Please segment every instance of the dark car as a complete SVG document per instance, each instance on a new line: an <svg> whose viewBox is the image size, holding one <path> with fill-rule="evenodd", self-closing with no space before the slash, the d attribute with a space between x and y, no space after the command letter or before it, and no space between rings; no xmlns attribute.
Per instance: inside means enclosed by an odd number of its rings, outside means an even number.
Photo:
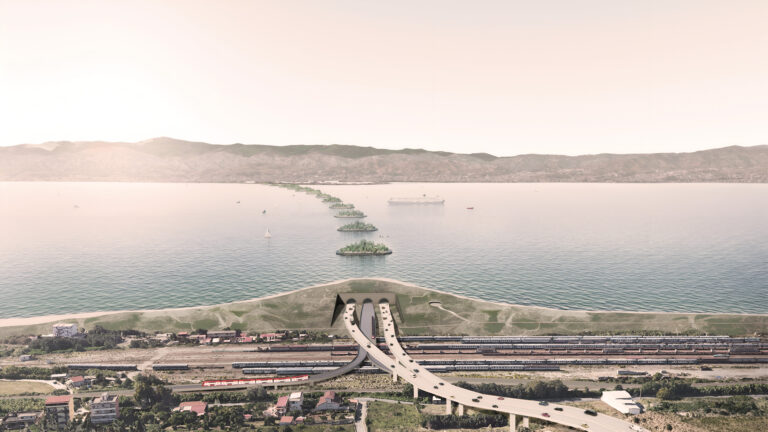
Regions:
<svg viewBox="0 0 768 432"><path fill-rule="evenodd" d="M592 416L597 416L597 412L593 411L595 410L588 409L584 411L584 415L585 414Z"/></svg>
<svg viewBox="0 0 768 432"><path fill-rule="evenodd" d="M559 407L555 407L554 410L559 411L563 411L563 408Z"/></svg>
<svg viewBox="0 0 768 432"><path fill-rule="evenodd" d="M492 405L492 408L498 408L498 405L494 405L496 404Z"/></svg>
<svg viewBox="0 0 768 432"><path fill-rule="evenodd" d="M548 402L544 401L540 401L538 404L542 406L547 406L548 404Z"/></svg>

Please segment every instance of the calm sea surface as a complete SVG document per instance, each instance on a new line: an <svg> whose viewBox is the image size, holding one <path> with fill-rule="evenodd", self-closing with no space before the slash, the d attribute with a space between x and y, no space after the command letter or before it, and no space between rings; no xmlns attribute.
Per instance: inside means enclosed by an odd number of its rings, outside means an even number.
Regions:
<svg viewBox="0 0 768 432"><path fill-rule="evenodd" d="M90 311L176 307L222 303L273 294L324 282L353 277L386 277L483 299L567 309L768 313L768 185L692 184L396 184L365 186L327 186L319 188L357 205L380 230L371 234L338 233L335 229L347 220L333 218L334 212L313 196L274 187L238 184L11 183L0 183L0 318ZM335 256L335 249L360 238L380 239L395 251L391 256L359 258ZM445 197L445 206L389 206L386 200L393 196L417 196L423 194ZM263 238L267 228L274 237Z"/></svg>

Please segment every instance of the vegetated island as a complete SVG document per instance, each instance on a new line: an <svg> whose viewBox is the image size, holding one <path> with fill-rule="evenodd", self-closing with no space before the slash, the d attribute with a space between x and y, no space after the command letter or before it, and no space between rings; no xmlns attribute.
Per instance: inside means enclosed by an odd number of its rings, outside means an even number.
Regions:
<svg viewBox="0 0 768 432"><path fill-rule="evenodd" d="M334 217L339 218L365 218L366 216L362 211L356 210L345 210L337 213Z"/></svg>
<svg viewBox="0 0 768 432"><path fill-rule="evenodd" d="M337 231L346 232L371 232L379 230L374 225L366 223L359 221L355 221L355 222L344 225L338 228Z"/></svg>
<svg viewBox="0 0 768 432"><path fill-rule="evenodd" d="M331 209L354 209L354 204L342 203L335 203L331 205L328 207Z"/></svg>
<svg viewBox="0 0 768 432"><path fill-rule="evenodd" d="M340 198L326 194L322 194L324 195L318 195L318 197L322 198L322 202L327 203L341 203L342 201Z"/></svg>
<svg viewBox="0 0 768 432"><path fill-rule="evenodd" d="M393 252L384 244L379 244L366 240L362 240L360 241L346 246L336 251L336 255L347 256L371 256L388 255Z"/></svg>

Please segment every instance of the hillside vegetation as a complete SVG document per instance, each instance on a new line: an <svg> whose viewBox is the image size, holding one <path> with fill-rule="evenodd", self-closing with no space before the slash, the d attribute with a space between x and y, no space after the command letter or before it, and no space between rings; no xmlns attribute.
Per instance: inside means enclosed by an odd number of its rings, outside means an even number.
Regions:
<svg viewBox="0 0 768 432"><path fill-rule="evenodd" d="M107 329L132 329L144 331L188 331L200 328L211 329L231 328L252 331L265 331L279 329L309 329L342 335L347 333L339 320L331 327L331 318L337 293L358 292L396 292L402 317L394 309L401 333L412 335L423 334L512 335L649 333L663 334L673 330L680 333L746 335L765 333L768 328L768 315L647 313L570 311L492 303L425 289L392 281L372 279L357 279L304 289L267 299L262 299L212 306L162 311L121 312L83 319L69 320L89 329L99 325ZM7 327L0 328L0 337L23 334L45 334L51 332L51 322L42 325Z"/></svg>

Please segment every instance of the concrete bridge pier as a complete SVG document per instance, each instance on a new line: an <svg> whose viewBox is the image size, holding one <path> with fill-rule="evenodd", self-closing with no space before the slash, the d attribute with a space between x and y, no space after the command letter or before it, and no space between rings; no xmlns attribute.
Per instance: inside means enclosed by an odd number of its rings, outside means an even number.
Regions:
<svg viewBox="0 0 768 432"><path fill-rule="evenodd" d="M464 405L459 403L458 405L457 414L459 416L463 416L464 414Z"/></svg>
<svg viewBox="0 0 768 432"><path fill-rule="evenodd" d="M417 386L414 385L413 388L413 398L416 399L417 399L419 394L419 390Z"/></svg>
<svg viewBox="0 0 768 432"><path fill-rule="evenodd" d="M446 399L445 410L445 415L449 415L452 414L452 402L448 399ZM459 406L461 406L460 403Z"/></svg>
<svg viewBox="0 0 768 432"><path fill-rule="evenodd" d="M523 417L523 426L526 427L530 427L529 421L529 417Z"/></svg>
<svg viewBox="0 0 768 432"><path fill-rule="evenodd" d="M393 370L393 382L397 382L398 381L398 377L397 372Z"/></svg>
<svg viewBox="0 0 768 432"><path fill-rule="evenodd" d="M515 432L517 428L516 421L516 415L510 413L509 416L509 428L510 432Z"/></svg>

